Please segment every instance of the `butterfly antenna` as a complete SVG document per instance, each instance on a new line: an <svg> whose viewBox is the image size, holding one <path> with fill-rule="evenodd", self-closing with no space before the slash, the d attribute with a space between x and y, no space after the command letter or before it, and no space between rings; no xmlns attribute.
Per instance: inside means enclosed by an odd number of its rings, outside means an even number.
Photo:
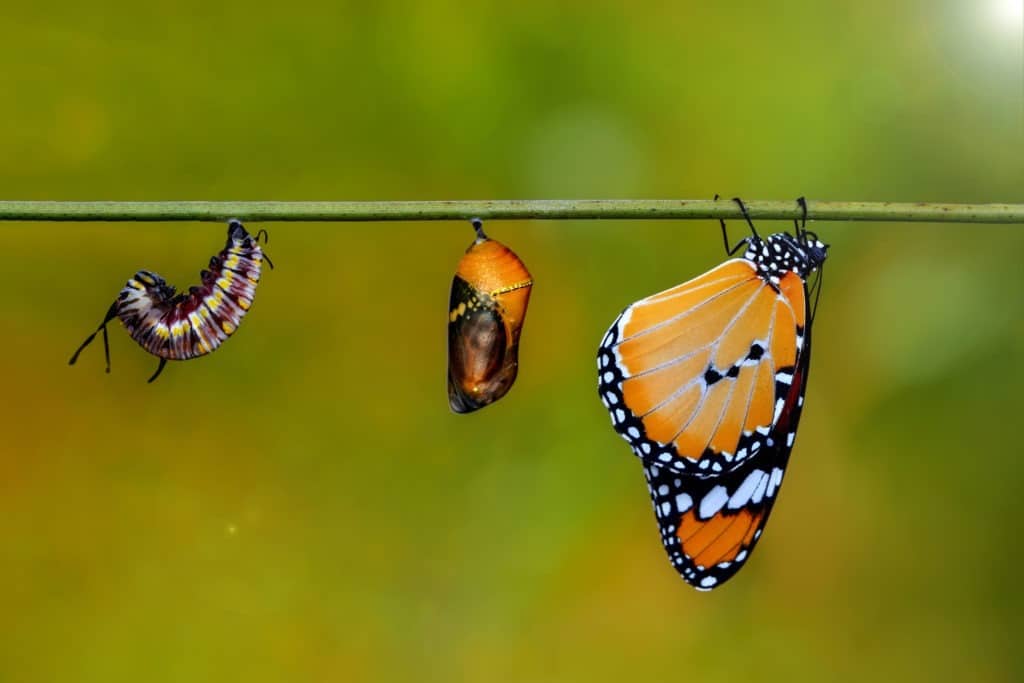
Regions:
<svg viewBox="0 0 1024 683"><path fill-rule="evenodd" d="M738 197L734 197L733 200L739 207L755 239L760 239L759 235L750 217L746 207L742 200Z"/></svg>

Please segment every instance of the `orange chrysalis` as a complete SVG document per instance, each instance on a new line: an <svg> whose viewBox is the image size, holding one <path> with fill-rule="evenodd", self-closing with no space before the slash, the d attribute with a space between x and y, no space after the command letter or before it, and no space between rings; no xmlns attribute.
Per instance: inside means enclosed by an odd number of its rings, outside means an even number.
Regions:
<svg viewBox="0 0 1024 683"><path fill-rule="evenodd" d="M478 235L460 261L452 285L450 298L448 336L448 392L451 409L457 413L470 413L492 403L506 394L516 379L518 364L518 345L533 282L530 274L521 260L507 247L483 234L481 219L473 219L472 223Z"/></svg>

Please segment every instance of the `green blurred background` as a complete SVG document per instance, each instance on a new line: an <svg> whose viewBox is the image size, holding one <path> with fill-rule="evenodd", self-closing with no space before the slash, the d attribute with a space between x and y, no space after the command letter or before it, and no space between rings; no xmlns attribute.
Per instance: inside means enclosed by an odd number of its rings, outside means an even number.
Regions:
<svg viewBox="0 0 1024 683"><path fill-rule="evenodd" d="M816 354L800 439L765 541L741 574L711 595L693 592L671 569L662 550L640 468L596 399L595 349L604 329L627 303L690 278L724 258L715 222L492 222L489 232L518 251L536 277L517 385L503 401L469 417L450 414L444 392L447 295L453 270L472 233L467 224L267 224L274 263L240 332L214 356L170 367L154 386L144 383L157 362L113 328L113 373L106 377L98 345L70 369L66 358L99 320L126 277L142 266L186 286L223 242L224 227L210 224L0 224L0 454L0 681L675 680L1020 680L1024 598L1020 589L1021 389L1024 384L1024 233L1020 226L817 224L833 247L815 333ZM101 2L7 3L0 12L0 195L8 199L418 199L744 196L753 199L1024 201L1024 68L1020 0L825 3L483 2L377 3Z"/></svg>

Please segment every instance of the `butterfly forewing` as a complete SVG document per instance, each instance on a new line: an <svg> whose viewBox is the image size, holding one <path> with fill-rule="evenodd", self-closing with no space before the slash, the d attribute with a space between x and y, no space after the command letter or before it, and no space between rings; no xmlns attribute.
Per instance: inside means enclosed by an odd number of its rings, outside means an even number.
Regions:
<svg viewBox="0 0 1024 683"><path fill-rule="evenodd" d="M806 312L806 294L803 278L790 271L774 282L762 276L751 261L745 258L729 261L691 281L632 304L614 321L598 351L599 393L611 415L613 425L644 462L674 473L710 476L734 470L763 447L778 418L800 355Z"/></svg>

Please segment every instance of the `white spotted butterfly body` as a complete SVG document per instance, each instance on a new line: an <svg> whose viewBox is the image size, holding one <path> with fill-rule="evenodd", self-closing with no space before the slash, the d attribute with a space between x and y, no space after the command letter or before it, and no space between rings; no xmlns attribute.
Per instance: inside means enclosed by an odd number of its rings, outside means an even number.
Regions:
<svg viewBox="0 0 1024 683"><path fill-rule="evenodd" d="M806 279L824 263L828 248L813 235L798 228L796 237L783 232L764 238L749 237L743 257L730 260L691 281L631 304L612 324L598 350L599 394L611 416L613 426L642 461L664 546L674 567L688 583L704 591L719 585L741 568L758 541L778 492L794 441L805 392L810 355L811 312Z"/></svg>

